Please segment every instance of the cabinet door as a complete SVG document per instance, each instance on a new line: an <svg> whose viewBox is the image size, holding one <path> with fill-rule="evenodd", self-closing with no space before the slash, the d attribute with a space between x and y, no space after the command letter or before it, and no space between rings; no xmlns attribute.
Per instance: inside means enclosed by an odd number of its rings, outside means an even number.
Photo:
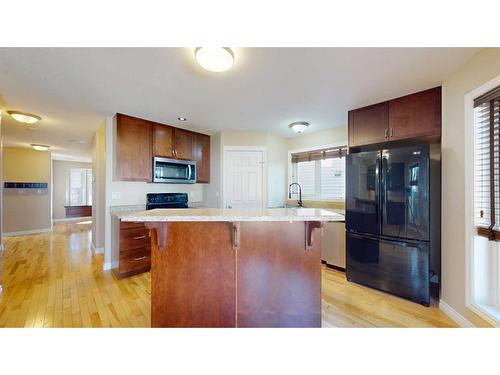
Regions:
<svg viewBox="0 0 500 375"><path fill-rule="evenodd" d="M386 141L388 136L388 103L384 102L370 106L350 111L349 112L349 125L348 129L349 137L349 146L351 147L378 143Z"/></svg>
<svg viewBox="0 0 500 375"><path fill-rule="evenodd" d="M193 160L193 151L194 137L194 133L183 129L174 128L174 141L175 157L178 159L189 160Z"/></svg>
<svg viewBox="0 0 500 375"><path fill-rule="evenodd" d="M153 126L153 152L154 156L158 156L170 158L174 158L174 154L173 133L174 131L172 127L165 125L155 123Z"/></svg>
<svg viewBox="0 0 500 375"><path fill-rule="evenodd" d="M433 136L441 134L441 87L431 89L406 96L389 101L389 117L390 139L397 140L425 136Z"/></svg>
<svg viewBox="0 0 500 375"><path fill-rule="evenodd" d="M128 181L143 181L150 182L152 178L152 125L148 121L120 114L116 115L117 136L116 145L117 149L116 162L117 172L116 176L119 180Z"/></svg>
<svg viewBox="0 0 500 375"><path fill-rule="evenodd" d="M210 136L202 134L196 133L195 136L195 140L194 159L196 162L196 169L197 177L196 181L199 182L206 183L210 182Z"/></svg>

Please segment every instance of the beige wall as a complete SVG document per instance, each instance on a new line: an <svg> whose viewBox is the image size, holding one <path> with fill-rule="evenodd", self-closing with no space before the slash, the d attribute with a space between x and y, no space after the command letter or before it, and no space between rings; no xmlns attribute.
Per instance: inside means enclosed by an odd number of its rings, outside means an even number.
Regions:
<svg viewBox="0 0 500 375"><path fill-rule="evenodd" d="M5 182L44 182L48 183L48 189L25 189L21 190L13 189L5 189L3 196L3 219L4 233L50 230L52 224L51 217L51 157L49 152L41 152L25 148L15 148L5 147L3 150L3 177Z"/></svg>
<svg viewBox="0 0 500 375"><path fill-rule="evenodd" d="M484 326L489 325L466 307L465 240L464 206L465 198L465 168L464 149L466 140L471 143L471 139L465 139L464 134L465 125L464 98L467 93L477 88L486 82L500 75L500 48L482 50L470 60L447 78L443 83L443 123L442 146L442 300L475 325Z"/></svg>
<svg viewBox="0 0 500 375"><path fill-rule="evenodd" d="M0 294L2 293L3 277L3 243L2 239L3 227L3 213L2 215L3 209L3 167L2 163L3 155L3 149L2 126L2 112L0 112Z"/></svg>
<svg viewBox="0 0 500 375"><path fill-rule="evenodd" d="M92 169L92 163L77 162L57 160L53 160L52 172L53 174L53 195L52 218L57 220L58 219L65 219L65 205L68 205L67 187L70 170L72 168L79 168Z"/></svg>
<svg viewBox="0 0 500 375"><path fill-rule="evenodd" d="M105 121L103 123L93 138L92 151L93 187L92 228L92 241L94 248L98 252L103 251L104 247L105 231L105 175L106 171L105 156Z"/></svg>

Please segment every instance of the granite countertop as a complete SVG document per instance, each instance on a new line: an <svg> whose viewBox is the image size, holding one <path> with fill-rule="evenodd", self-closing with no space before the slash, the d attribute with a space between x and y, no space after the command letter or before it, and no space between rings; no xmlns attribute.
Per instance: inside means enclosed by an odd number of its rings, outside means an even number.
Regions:
<svg viewBox="0 0 500 375"><path fill-rule="evenodd" d="M231 222L246 221L345 221L343 216L326 209L310 208L302 208L298 209L290 208L258 209L227 209L205 208L199 208L197 209L157 209L146 211L135 212L127 211L113 213L123 221L145 222L146 221L178 221L227 221Z"/></svg>

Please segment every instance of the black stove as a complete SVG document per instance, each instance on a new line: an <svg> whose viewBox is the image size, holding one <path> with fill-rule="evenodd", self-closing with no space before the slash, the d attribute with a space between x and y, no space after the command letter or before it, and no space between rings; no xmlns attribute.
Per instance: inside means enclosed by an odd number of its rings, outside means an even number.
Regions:
<svg viewBox="0 0 500 375"><path fill-rule="evenodd" d="M146 210L149 210L159 208L188 208L188 193L148 193L147 195Z"/></svg>

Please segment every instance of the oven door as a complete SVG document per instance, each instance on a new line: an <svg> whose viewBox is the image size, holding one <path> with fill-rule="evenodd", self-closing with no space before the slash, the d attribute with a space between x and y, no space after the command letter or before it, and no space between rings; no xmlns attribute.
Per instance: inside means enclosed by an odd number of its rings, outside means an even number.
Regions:
<svg viewBox="0 0 500 375"><path fill-rule="evenodd" d="M194 183L196 182L196 169L194 161L188 161L156 157L154 159L153 178L153 182L160 183L175 183L179 184Z"/></svg>

